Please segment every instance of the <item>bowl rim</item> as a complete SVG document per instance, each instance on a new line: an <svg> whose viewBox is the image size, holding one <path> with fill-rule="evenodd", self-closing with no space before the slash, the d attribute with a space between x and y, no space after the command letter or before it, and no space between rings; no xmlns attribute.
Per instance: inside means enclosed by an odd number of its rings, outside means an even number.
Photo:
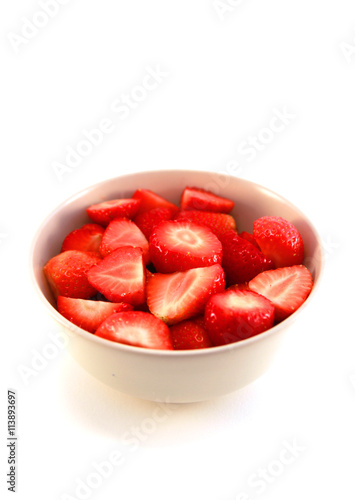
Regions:
<svg viewBox="0 0 355 500"><path fill-rule="evenodd" d="M278 193L262 185L246 179L224 173L205 170L179 169L157 169L155 170L139 171L108 178L85 188L68 197L49 212L39 225L31 241L29 253L29 262L30 280L42 303L52 317L62 326L72 334L77 335L85 340L94 342L104 347L111 347L112 349L138 355L154 357L169 357L178 358L211 356L216 354L240 349L274 335L293 323L299 315L314 297L315 293L318 289L324 273L324 251L320 235L310 219L294 204ZM58 212L69 204L93 190L110 183L140 174L165 174L177 172L195 174L229 177L263 190L286 204L306 220L313 232L319 246L320 254L318 276L309 295L303 304L287 318L267 330L249 338L223 345L189 350L168 350L139 347L112 341L99 337L79 327L68 320L55 309L44 295L37 282L34 270L34 253L38 239L48 221Z"/></svg>

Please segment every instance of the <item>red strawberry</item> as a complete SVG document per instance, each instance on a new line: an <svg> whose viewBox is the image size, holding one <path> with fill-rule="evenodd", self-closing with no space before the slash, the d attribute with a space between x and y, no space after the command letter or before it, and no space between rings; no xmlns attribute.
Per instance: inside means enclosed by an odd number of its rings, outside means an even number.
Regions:
<svg viewBox="0 0 355 500"><path fill-rule="evenodd" d="M138 247L142 249L145 264L149 263L149 249L148 242L144 235L134 222L127 219L114 219L107 227L103 236L99 249L102 256L105 257L118 248L126 246Z"/></svg>
<svg viewBox="0 0 355 500"><path fill-rule="evenodd" d="M188 319L203 313L205 305L212 294L222 291L225 287L224 273L222 267L218 264L212 266L192 269L185 271L168 274L153 274L147 278L147 285L146 289L148 306L151 313L158 317L170 325L175 324L183 320Z"/></svg>
<svg viewBox="0 0 355 500"><path fill-rule="evenodd" d="M181 199L180 205L182 210L199 210L211 212L217 212L228 213L232 210L234 206L234 202L232 200L221 197L209 191L200 188L194 187L186 187L183 192Z"/></svg>
<svg viewBox="0 0 355 500"><path fill-rule="evenodd" d="M168 350L173 350L169 328L164 322L149 313L138 311L115 313L103 322L96 332L97 336L113 341L134 346L153 349Z"/></svg>
<svg viewBox="0 0 355 500"><path fill-rule="evenodd" d="M186 320L170 327L170 332L174 349L177 350L187 350L192 349L207 348L213 346L207 332L200 322L193 320Z"/></svg>
<svg viewBox="0 0 355 500"><path fill-rule="evenodd" d="M169 273L185 270L198 267L203 267L221 263L222 259L222 245L216 236L207 228L189 221L176 221L172 220L163 222L154 229L149 241L149 251L152 262L158 272Z"/></svg>
<svg viewBox="0 0 355 500"><path fill-rule="evenodd" d="M62 245L61 252L69 250L78 250L92 252L98 252L104 230L104 228L97 224L86 224L80 228L73 231L68 234L65 238Z"/></svg>
<svg viewBox="0 0 355 500"><path fill-rule="evenodd" d="M50 259L44 266L44 272L55 298L61 295L67 297L88 299L96 294L96 289L88 282L87 274L90 269L102 261L92 253L75 250L68 250L57 255Z"/></svg>
<svg viewBox="0 0 355 500"><path fill-rule="evenodd" d="M236 223L233 217L227 214L214 212L208 212L196 210L182 210L173 218L176 220L188 220L195 223L203 225L209 228L218 238L227 231L231 229L236 230Z"/></svg>
<svg viewBox="0 0 355 500"><path fill-rule="evenodd" d="M244 282L244 283L235 284L228 287L226 290L249 290L249 286L248 283Z"/></svg>
<svg viewBox="0 0 355 500"><path fill-rule="evenodd" d="M238 235L235 231L231 230L222 235L220 239L223 249L223 258L222 265L225 271L226 277L227 286L234 284L247 282L263 271L273 267L272 262L268 259L251 243Z"/></svg>
<svg viewBox="0 0 355 500"><path fill-rule="evenodd" d="M95 222L104 226L108 226L109 222L116 218L126 218L130 219L134 217L138 210L140 205L140 201L136 199L115 199L113 200L107 201L89 206L86 211L91 220Z"/></svg>
<svg viewBox="0 0 355 500"><path fill-rule="evenodd" d="M245 231L244 231L240 233L239 232L239 236L245 239L251 243L259 250L260 250L260 248L255 239L253 235Z"/></svg>
<svg viewBox="0 0 355 500"><path fill-rule="evenodd" d="M157 207L139 214L134 218L134 222L139 228L148 240L155 227L161 222L169 220L173 218L176 213L177 208L165 207Z"/></svg>
<svg viewBox="0 0 355 500"><path fill-rule="evenodd" d="M112 302L126 302L133 305L139 305L144 303L145 299L145 270L143 260L142 249L125 246L115 250L101 261L88 272L88 279L92 286Z"/></svg>
<svg viewBox="0 0 355 500"><path fill-rule="evenodd" d="M270 301L264 297L252 291L244 290L231 290L213 295L209 300L205 309L205 325L212 342L215 345L222 345L246 339L256 335L272 327L273 325L275 312L274 307Z"/></svg>
<svg viewBox="0 0 355 500"><path fill-rule="evenodd" d="M312 275L304 265L296 265L295 266L285 267L263 272L250 281L249 286L250 289L264 296L270 300L275 307L275 317L278 322L286 318L301 306L308 296L313 286L313 282Z"/></svg>
<svg viewBox="0 0 355 500"><path fill-rule="evenodd" d="M304 256L304 246L302 238L296 227L291 223L280 217L273 217L265 216L256 220L253 225L253 234L261 250L267 257L271 259L275 267L285 267L300 264L302 264Z"/></svg>
<svg viewBox="0 0 355 500"><path fill-rule="evenodd" d="M83 329L91 333L94 333L101 323L108 318L111 314L119 312L132 310L133 308L130 304L122 303L115 303L81 299L59 296L57 302L57 307L60 314L73 323Z"/></svg>
<svg viewBox="0 0 355 500"><path fill-rule="evenodd" d="M176 212L178 211L178 207L169 201L152 191L147 189L137 189L133 195L132 198L140 201L140 205L138 211L136 215L152 209L157 208L165 207L175 211Z"/></svg>

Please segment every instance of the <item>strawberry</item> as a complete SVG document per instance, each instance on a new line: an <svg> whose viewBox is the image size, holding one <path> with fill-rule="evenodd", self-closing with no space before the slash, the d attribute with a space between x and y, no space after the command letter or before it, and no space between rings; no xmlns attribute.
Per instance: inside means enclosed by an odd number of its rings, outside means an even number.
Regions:
<svg viewBox="0 0 355 500"><path fill-rule="evenodd" d="M186 187L183 192L181 198L180 204L181 210L199 210L211 212L217 212L228 213L232 210L234 206L234 202L232 200L221 197L209 191L200 188L194 187Z"/></svg>
<svg viewBox="0 0 355 500"><path fill-rule="evenodd" d="M112 302L126 302L133 305L139 305L144 303L145 299L145 272L142 249L127 246L121 247L115 250L106 257L88 272L88 279L91 285L108 299Z"/></svg>
<svg viewBox="0 0 355 500"><path fill-rule="evenodd" d="M267 257L271 259L275 267L286 267L299 264L302 264L304 256L304 246L302 238L296 227L291 223L280 217L273 217L265 216L254 221L253 228L253 235L261 250Z"/></svg>
<svg viewBox="0 0 355 500"><path fill-rule="evenodd" d="M213 346L205 328L200 324L202 323L194 320L185 320L174 325L170 327L170 332L174 349L177 350L187 350L192 349L207 348Z"/></svg>
<svg viewBox="0 0 355 500"><path fill-rule="evenodd" d="M170 273L198 267L203 267L221 263L222 259L222 245L218 239L208 228L189 221L178 221L172 220L160 223L154 230L149 240L149 251L152 262L158 272L165 273Z"/></svg>
<svg viewBox="0 0 355 500"><path fill-rule="evenodd" d="M152 191L147 189L137 189L133 195L132 198L140 201L140 205L138 211L136 215L145 212L154 208L159 208L163 207L168 208L176 212L178 211L178 207L169 201Z"/></svg>
<svg viewBox="0 0 355 500"><path fill-rule="evenodd" d="M165 207L157 207L141 213L136 216L133 221L139 228L148 240L150 236L154 229L160 222L170 220L173 218L176 213L177 208Z"/></svg>
<svg viewBox="0 0 355 500"><path fill-rule="evenodd" d="M127 246L138 247L142 249L145 264L149 263L149 248L147 239L134 222L127 219L116 219L110 222L105 231L99 248L100 253L104 257L108 255L117 248Z"/></svg>
<svg viewBox="0 0 355 500"><path fill-rule="evenodd" d="M69 250L78 250L92 252L98 252L104 230L104 228L97 224L87 224L79 228L74 230L67 235L64 240L62 245L61 252Z"/></svg>
<svg viewBox="0 0 355 500"><path fill-rule="evenodd" d="M91 333L94 333L101 323L108 318L111 314L123 311L133 310L133 308L130 304L122 303L114 303L102 301L98 301L81 299L59 296L57 300L57 308L60 314L79 327Z"/></svg>
<svg viewBox="0 0 355 500"><path fill-rule="evenodd" d="M224 292L213 295L209 300L205 309L205 323L207 331L214 345L222 345L246 339L256 335L272 327L274 322L275 309L271 302L266 298L252 291L246 290L229 290Z"/></svg>
<svg viewBox="0 0 355 500"><path fill-rule="evenodd" d="M136 199L115 199L100 203L89 206L86 211L91 220L98 224L106 226L115 218L125 218L132 219L136 214L138 210L140 205L140 201Z"/></svg>
<svg viewBox="0 0 355 500"><path fill-rule="evenodd" d="M208 227L218 238L227 231L231 229L236 230L236 223L233 217L227 214L214 212L208 212L196 210L182 210L173 218L176 220L187 220Z"/></svg>
<svg viewBox="0 0 355 500"><path fill-rule="evenodd" d="M165 323L151 314L146 312L136 311L129 312L122 312L114 314L104 321L96 331L96 335L100 337L111 341L139 347L163 350L173 350L169 328Z"/></svg>
<svg viewBox="0 0 355 500"><path fill-rule="evenodd" d="M245 231L238 233L240 237L244 238L245 239L251 243L259 250L260 250L260 248L255 239L253 235L252 234Z"/></svg>
<svg viewBox="0 0 355 500"><path fill-rule="evenodd" d="M167 324L171 325L198 315L203 313L205 305L212 294L222 291L225 287L224 272L222 268L218 263L212 266L187 270L170 274L163 274L159 273L153 274L147 278L147 285L146 290L148 307L151 313L163 320Z"/></svg>
<svg viewBox="0 0 355 500"><path fill-rule="evenodd" d="M87 276L88 271L102 260L92 253L75 250L67 250L51 258L45 265L43 269L54 296L56 300L59 295L67 297L87 299L95 295L97 290L89 283Z"/></svg>
<svg viewBox="0 0 355 500"><path fill-rule="evenodd" d="M227 286L234 284L247 282L263 271L273 267L272 262L263 255L252 243L241 237L235 232L235 231L231 230L220 237L223 249L223 258L222 265L225 271Z"/></svg>
<svg viewBox="0 0 355 500"><path fill-rule="evenodd" d="M249 282L249 288L254 291L264 296L270 300L275 307L275 317L278 322L286 318L301 306L308 296L313 286L313 282L312 275L304 265L296 265L288 267L284 267L273 270L262 272Z"/></svg>

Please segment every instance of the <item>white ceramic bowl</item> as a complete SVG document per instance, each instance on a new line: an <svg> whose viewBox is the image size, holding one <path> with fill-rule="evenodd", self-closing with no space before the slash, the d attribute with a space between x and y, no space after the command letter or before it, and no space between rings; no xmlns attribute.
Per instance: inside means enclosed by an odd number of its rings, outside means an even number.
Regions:
<svg viewBox="0 0 355 500"><path fill-rule="evenodd" d="M196 402L228 394L252 382L264 373L270 365L287 329L309 303L317 289L323 266L323 256L320 238L312 224L303 213L281 196L257 184L230 176L209 172L185 170L167 170L137 173L110 179L90 187L68 199L54 210L43 222L34 238L31 251L31 268L34 285L47 311L59 324L67 336L69 350L82 367L99 380L124 393L144 399L163 402ZM252 232L252 222L263 215L280 216L295 224L302 236L305 246L305 264L314 276L314 287L306 302L290 317L271 329L254 337L233 344L205 349L186 351L164 351L141 348L115 343L95 336L75 326L58 313L43 272L43 266L50 258L60 252L61 243L68 233L89 221L85 210L89 205L110 199L130 197L137 188L150 189L178 204L180 196L185 186L198 186L235 201L235 207L232 213L236 218L238 230Z"/></svg>

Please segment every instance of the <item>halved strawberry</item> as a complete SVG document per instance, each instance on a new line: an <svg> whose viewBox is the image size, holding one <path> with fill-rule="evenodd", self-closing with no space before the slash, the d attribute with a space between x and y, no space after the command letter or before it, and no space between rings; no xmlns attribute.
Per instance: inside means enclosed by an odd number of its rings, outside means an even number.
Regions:
<svg viewBox="0 0 355 500"><path fill-rule="evenodd" d="M213 346L205 328L202 326L201 321L196 321L193 319L180 322L170 327L170 332L174 349L177 350L184 350L206 348Z"/></svg>
<svg viewBox="0 0 355 500"><path fill-rule="evenodd" d="M178 207L172 203L156 193L150 190L146 189L137 189L133 195L132 198L140 201L140 205L138 211L136 215L145 212L154 208L163 207L169 208L177 213Z"/></svg>
<svg viewBox="0 0 355 500"><path fill-rule="evenodd" d="M213 212L229 213L234 207L234 203L232 200L218 196L211 192L200 188L194 187L186 187L183 192L181 198L180 204L181 210L199 210Z"/></svg>
<svg viewBox="0 0 355 500"><path fill-rule="evenodd" d="M284 267L273 270L263 272L249 282L249 288L254 291L264 296L270 300L275 307L275 316L277 321L283 320L299 308L303 303L311 292L313 285L312 275L306 267L302 265L296 265L288 267Z"/></svg>
<svg viewBox="0 0 355 500"><path fill-rule="evenodd" d="M92 252L98 252L104 230L104 228L97 224L93 224L89 223L91 224L86 224L79 228L74 230L67 235L64 240L62 245L61 252L69 250L78 250Z"/></svg>
<svg viewBox="0 0 355 500"><path fill-rule="evenodd" d="M121 247L128 246L137 247L142 249L145 264L149 263L149 248L147 239L135 223L127 219L116 219L110 222L105 231L99 248L100 253L104 257L108 255L113 251Z"/></svg>
<svg viewBox="0 0 355 500"><path fill-rule="evenodd" d="M60 314L79 327L91 333L94 333L101 323L114 313L131 310L134 308L130 304L124 303L116 303L81 299L59 296L57 300L57 308Z"/></svg>
<svg viewBox="0 0 355 500"><path fill-rule="evenodd" d="M260 248L264 255L271 259L275 267L286 267L299 264L302 264L304 256L304 244L301 235L295 226L288 221L280 217L275 217L265 216L254 221L253 228L253 235Z"/></svg>
<svg viewBox="0 0 355 500"><path fill-rule="evenodd" d="M51 258L45 265L43 269L54 296L56 299L60 295L68 297L88 299L96 294L96 290L89 282L87 276L88 271L102 260L93 253L76 250L67 250Z"/></svg>
<svg viewBox="0 0 355 500"><path fill-rule="evenodd" d="M238 235L235 231L231 230L220 237L223 249L223 257L222 266L225 270L227 286L239 283L247 282L261 272L268 269L271 269L273 266L270 260L265 257L254 245Z"/></svg>
<svg viewBox="0 0 355 500"><path fill-rule="evenodd" d="M222 213L201 211L199 210L182 210L178 212L174 218L176 220L188 220L195 223L203 225L207 227L218 237L219 237L227 231L231 229L236 230L236 223L233 217L230 215Z"/></svg>
<svg viewBox="0 0 355 500"><path fill-rule="evenodd" d="M140 201L136 199L115 199L100 203L89 206L86 211L91 220L106 227L109 223L109 222L116 218L125 218L132 219L136 215L140 205Z"/></svg>
<svg viewBox="0 0 355 500"><path fill-rule="evenodd" d="M126 302L133 305L139 305L144 303L145 299L145 266L144 268L142 249L127 246L121 247L115 250L101 261L93 268L88 271L88 279L92 286L112 302Z"/></svg>
<svg viewBox="0 0 355 500"><path fill-rule="evenodd" d="M183 320L188 319L203 313L205 305L212 294L222 291L225 287L224 272L219 263L208 267L197 268L170 274L163 274L159 273L153 274L147 278L147 285L146 290L148 307L151 313L163 320L166 323L170 325L175 324Z"/></svg>
<svg viewBox="0 0 355 500"><path fill-rule="evenodd" d="M274 321L275 309L271 302L266 298L252 291L244 290L229 290L224 292L213 295L209 300L205 309L205 323L207 331L214 345L222 345L246 339L265 331L273 326Z"/></svg>
<svg viewBox="0 0 355 500"><path fill-rule="evenodd" d="M169 273L185 270L198 267L203 267L221 263L222 259L222 246L219 240L207 227L188 221L178 221L173 220L160 223L154 230L149 240L149 249L150 257L154 265L158 272Z"/></svg>
<svg viewBox="0 0 355 500"><path fill-rule="evenodd" d="M139 228L143 233L148 240L155 227L160 223L164 221L171 220L174 216L176 214L177 208L165 207L157 207L141 213L136 216L133 221Z"/></svg>
<svg viewBox="0 0 355 500"><path fill-rule="evenodd" d="M149 313L138 311L131 311L118 313L112 315L100 325L95 334L100 337L104 338L111 341L145 348L165 350L173 350L169 329L164 322Z"/></svg>
<svg viewBox="0 0 355 500"><path fill-rule="evenodd" d="M259 250L260 250L260 248L255 239L253 235L252 234L245 231L244 231L240 233L239 232L239 236L245 239L251 243Z"/></svg>

